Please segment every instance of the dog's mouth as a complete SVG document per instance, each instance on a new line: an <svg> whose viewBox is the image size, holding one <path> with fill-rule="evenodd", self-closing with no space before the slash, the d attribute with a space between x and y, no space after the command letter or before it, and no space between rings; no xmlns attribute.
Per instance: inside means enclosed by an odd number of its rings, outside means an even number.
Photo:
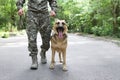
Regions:
<svg viewBox="0 0 120 80"><path fill-rule="evenodd" d="M58 33L58 37L60 38L64 38L63 37L64 28L62 27L57 27L56 29Z"/></svg>

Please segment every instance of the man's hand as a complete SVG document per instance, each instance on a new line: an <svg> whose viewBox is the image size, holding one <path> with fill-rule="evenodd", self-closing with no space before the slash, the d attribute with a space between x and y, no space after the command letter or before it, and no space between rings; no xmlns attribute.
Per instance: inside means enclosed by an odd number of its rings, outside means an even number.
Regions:
<svg viewBox="0 0 120 80"><path fill-rule="evenodd" d="M50 16L52 17L56 16L56 14L52 9L50 12Z"/></svg>
<svg viewBox="0 0 120 80"><path fill-rule="evenodd" d="M19 9L18 14L20 16L22 16L24 12L23 9Z"/></svg>

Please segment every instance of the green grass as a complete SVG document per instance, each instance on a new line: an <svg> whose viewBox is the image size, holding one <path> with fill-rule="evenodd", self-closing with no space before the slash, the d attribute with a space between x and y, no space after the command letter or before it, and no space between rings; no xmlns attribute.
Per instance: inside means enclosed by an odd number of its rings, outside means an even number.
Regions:
<svg viewBox="0 0 120 80"><path fill-rule="evenodd" d="M9 32L0 32L0 37L3 38L8 38L9 36Z"/></svg>
<svg viewBox="0 0 120 80"><path fill-rule="evenodd" d="M25 30L17 31L17 30L12 32L6 31L8 32L0 31L0 38L7 38L11 36L21 35L25 34Z"/></svg>

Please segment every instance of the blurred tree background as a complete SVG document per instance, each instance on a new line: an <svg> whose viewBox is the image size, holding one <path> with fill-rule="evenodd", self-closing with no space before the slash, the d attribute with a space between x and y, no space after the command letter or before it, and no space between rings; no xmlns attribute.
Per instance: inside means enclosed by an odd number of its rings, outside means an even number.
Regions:
<svg viewBox="0 0 120 80"><path fill-rule="evenodd" d="M58 8L57 15L56 17L60 19L65 19L68 25L69 31L70 32L78 32L83 33L94 34L98 36L114 36L120 38L120 0L57 0L58 4ZM26 19L25 15L20 18L17 14L16 1L17 0L0 0L0 31L11 31L25 29L25 21ZM24 7L26 11L26 3L24 6Z"/></svg>

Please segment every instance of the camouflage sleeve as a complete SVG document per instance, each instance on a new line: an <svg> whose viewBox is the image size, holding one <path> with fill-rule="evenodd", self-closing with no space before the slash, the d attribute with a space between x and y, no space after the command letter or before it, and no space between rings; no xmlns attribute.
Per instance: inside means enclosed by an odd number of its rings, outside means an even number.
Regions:
<svg viewBox="0 0 120 80"><path fill-rule="evenodd" d="M16 5L18 10L22 8L24 3L25 3L25 0L17 0Z"/></svg>
<svg viewBox="0 0 120 80"><path fill-rule="evenodd" d="M48 0L49 2L49 4L52 10L56 12L57 10L57 1L55 0Z"/></svg>

